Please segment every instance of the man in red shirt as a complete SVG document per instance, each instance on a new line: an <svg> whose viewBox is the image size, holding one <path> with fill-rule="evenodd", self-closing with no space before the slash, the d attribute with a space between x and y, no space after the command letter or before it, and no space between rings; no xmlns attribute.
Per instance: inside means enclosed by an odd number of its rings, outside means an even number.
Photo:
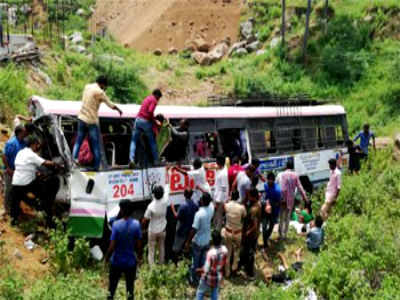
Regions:
<svg viewBox="0 0 400 300"><path fill-rule="evenodd" d="M229 167L228 172L228 176L230 191L232 190L232 186L239 172L244 170L244 168L240 165L240 161L239 157L235 156L232 160L232 165Z"/></svg>
<svg viewBox="0 0 400 300"><path fill-rule="evenodd" d="M145 98L142 104L136 119L130 147L130 166L134 166L136 148L141 132L143 132L147 138L148 142L150 146L154 164L158 164L158 153L157 146L153 130L153 124L160 126L159 121L155 119L154 112L159 100L163 96L160 90L156 88L151 95Z"/></svg>

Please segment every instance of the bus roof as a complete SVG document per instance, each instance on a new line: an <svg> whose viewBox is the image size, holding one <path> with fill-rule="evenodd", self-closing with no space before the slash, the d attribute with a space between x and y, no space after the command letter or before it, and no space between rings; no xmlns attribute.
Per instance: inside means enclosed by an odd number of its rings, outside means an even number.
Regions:
<svg viewBox="0 0 400 300"><path fill-rule="evenodd" d="M154 114L163 114L165 117L173 119L180 119L184 118L188 119L229 118L233 119L252 118L270 118L283 117L306 116L341 115L345 114L344 106L336 105L300 106L294 107L229 107L227 106L213 107L182 106L158 105ZM61 115L78 116L81 106L81 101L49 100L35 95L31 99L44 115L52 114L57 115ZM141 105L133 104L120 104L119 106L123 112L123 118L135 118ZM105 105L101 105L99 111L99 117L108 118L120 118L119 114Z"/></svg>

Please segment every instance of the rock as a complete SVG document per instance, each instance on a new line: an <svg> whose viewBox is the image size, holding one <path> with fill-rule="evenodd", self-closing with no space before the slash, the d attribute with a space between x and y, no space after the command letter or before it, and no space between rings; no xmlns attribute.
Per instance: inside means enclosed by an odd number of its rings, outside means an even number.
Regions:
<svg viewBox="0 0 400 300"><path fill-rule="evenodd" d="M231 56L237 49L242 48L246 46L246 41L241 41L243 42L238 42L233 44L228 51L228 56Z"/></svg>
<svg viewBox="0 0 400 300"><path fill-rule="evenodd" d="M160 49L155 49L153 52L153 54L157 56L161 56L162 54L162 50Z"/></svg>
<svg viewBox="0 0 400 300"><path fill-rule="evenodd" d="M273 48L274 48L280 43L281 39L280 37L276 37L272 39L270 43L270 47Z"/></svg>
<svg viewBox="0 0 400 300"><path fill-rule="evenodd" d="M394 143L393 139L388 137L377 137L375 140L377 150L378 149L384 149L389 147L393 145Z"/></svg>
<svg viewBox="0 0 400 300"><path fill-rule="evenodd" d="M210 63L212 63L216 62L220 60L227 54L229 49L227 44L225 43L221 43L217 45L208 53L208 55L210 59Z"/></svg>
<svg viewBox="0 0 400 300"><path fill-rule="evenodd" d="M240 48L236 50L235 51L233 55L233 56L240 57L241 57L248 54L248 51L244 48Z"/></svg>
<svg viewBox="0 0 400 300"><path fill-rule="evenodd" d="M73 44L79 44L83 42L84 41L83 36L81 32L74 32L69 38L70 42Z"/></svg>
<svg viewBox="0 0 400 300"><path fill-rule="evenodd" d="M367 15L364 19L365 22L370 22L374 20L374 17L370 15Z"/></svg>
<svg viewBox="0 0 400 300"><path fill-rule="evenodd" d="M35 43L33 42L27 42L26 44L16 50L15 53L19 54L23 54L25 53L38 51L38 49Z"/></svg>
<svg viewBox="0 0 400 300"><path fill-rule="evenodd" d="M81 8L76 11L76 15L80 16L84 16L85 14L85 10Z"/></svg>
<svg viewBox="0 0 400 300"><path fill-rule="evenodd" d="M51 79L48 74L47 74L44 72L39 68L34 68L34 70L40 78L42 78L43 81L49 86L53 84Z"/></svg>
<svg viewBox="0 0 400 300"><path fill-rule="evenodd" d="M257 56L262 55L266 53L266 51L262 49L258 50L257 49L256 54Z"/></svg>
<svg viewBox="0 0 400 300"><path fill-rule="evenodd" d="M168 53L171 55L175 55L179 52L178 51L175 47L171 47L170 49L169 47Z"/></svg>
<svg viewBox="0 0 400 300"><path fill-rule="evenodd" d="M251 43L246 45L246 49L249 53L257 51L261 46L261 43L259 41L255 41Z"/></svg>
<svg viewBox="0 0 400 300"><path fill-rule="evenodd" d="M17 259L22 260L23 258L22 254L21 253L18 249L15 249L14 254L13 254Z"/></svg>
<svg viewBox="0 0 400 300"><path fill-rule="evenodd" d="M207 52L209 51L210 47L209 43L208 43L202 38L198 38L194 40L193 43L197 51L203 52Z"/></svg>
<svg viewBox="0 0 400 300"><path fill-rule="evenodd" d="M84 46L78 45L74 45L70 47L71 50L82 54L86 52L86 48Z"/></svg>
<svg viewBox="0 0 400 300"><path fill-rule="evenodd" d="M191 57L199 64L203 66L210 65L211 61L210 58L207 53L202 52L198 51L197 51L193 53L192 53Z"/></svg>
<svg viewBox="0 0 400 300"><path fill-rule="evenodd" d="M254 20L250 19L249 20L240 24L240 32L241 36L243 39L247 39L251 37L253 34L253 21Z"/></svg>

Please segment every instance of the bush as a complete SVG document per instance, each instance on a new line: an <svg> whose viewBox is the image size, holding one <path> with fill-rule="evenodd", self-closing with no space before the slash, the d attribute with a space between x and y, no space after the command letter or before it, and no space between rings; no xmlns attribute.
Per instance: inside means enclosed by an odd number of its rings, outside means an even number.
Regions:
<svg viewBox="0 0 400 300"><path fill-rule="evenodd" d="M45 300L72 300L70 299L79 300L89 300L106 299L106 291L101 286L101 277L97 274L87 271L83 272L85 273L77 274L60 275L55 277L48 277L44 279L36 281L31 290L25 299L30 300L38 300L36 299Z"/></svg>
<svg viewBox="0 0 400 300"><path fill-rule="evenodd" d="M0 271L0 299L9 300L23 300L23 296L24 282L22 278L14 271L8 267L3 266Z"/></svg>
<svg viewBox="0 0 400 300"><path fill-rule="evenodd" d="M139 299L184 299L188 298L186 293L188 284L187 281L188 264L185 262L180 262L177 267L173 264L167 265L154 265L151 269L145 268L140 269L139 278L141 282L141 289L138 289Z"/></svg>
<svg viewBox="0 0 400 300"><path fill-rule="evenodd" d="M67 274L73 270L84 269L92 265L93 260L91 258L89 243L86 239L80 238L75 240L73 250L70 252L69 246L70 244L68 232L65 231L61 222L58 222L56 228L50 232L50 238L47 247L50 259L49 262L54 274Z"/></svg>

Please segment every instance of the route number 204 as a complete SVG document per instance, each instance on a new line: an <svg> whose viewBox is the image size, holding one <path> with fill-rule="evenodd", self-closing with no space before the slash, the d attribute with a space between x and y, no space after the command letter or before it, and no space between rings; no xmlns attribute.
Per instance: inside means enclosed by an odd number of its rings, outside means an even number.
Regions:
<svg viewBox="0 0 400 300"><path fill-rule="evenodd" d="M128 185L124 184L118 185L114 185L113 188L113 198L119 198L129 196L133 196L135 192L134 191L134 184L132 183Z"/></svg>

